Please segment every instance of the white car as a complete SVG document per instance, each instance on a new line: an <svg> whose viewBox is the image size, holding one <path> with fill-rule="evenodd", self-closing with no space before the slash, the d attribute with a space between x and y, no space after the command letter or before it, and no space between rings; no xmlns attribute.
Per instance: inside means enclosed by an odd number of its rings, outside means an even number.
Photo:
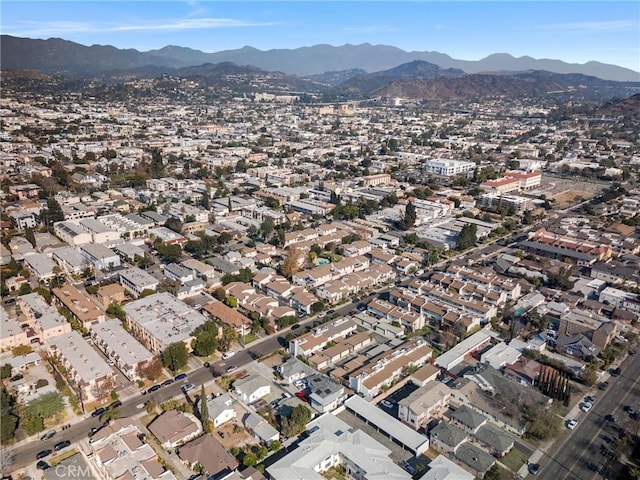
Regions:
<svg viewBox="0 0 640 480"><path fill-rule="evenodd" d="M584 412L589 412L593 406L592 403L588 402L585 402L580 405L580 409Z"/></svg>
<svg viewBox="0 0 640 480"><path fill-rule="evenodd" d="M225 360L230 358L234 356L237 353L234 351L227 351L222 355L222 359Z"/></svg>
<svg viewBox="0 0 640 480"><path fill-rule="evenodd" d="M571 430L575 429L578 423L577 420L573 419L571 420L570 420L566 423L566 427Z"/></svg>
<svg viewBox="0 0 640 480"><path fill-rule="evenodd" d="M393 403L387 400L383 400L380 402L382 406L389 409L393 408Z"/></svg>
<svg viewBox="0 0 640 480"><path fill-rule="evenodd" d="M195 387L195 385L191 383L187 383L189 384L185 384L182 388L183 392L187 392L194 389Z"/></svg>

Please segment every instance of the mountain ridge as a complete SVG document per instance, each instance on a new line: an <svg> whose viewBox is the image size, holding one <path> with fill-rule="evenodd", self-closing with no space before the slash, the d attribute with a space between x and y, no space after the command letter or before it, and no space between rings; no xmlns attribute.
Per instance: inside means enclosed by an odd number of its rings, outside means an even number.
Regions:
<svg viewBox="0 0 640 480"><path fill-rule="evenodd" d="M239 65L249 65L269 71L278 71L289 75L310 76L359 68L369 73L387 70L417 60L429 62L443 69L457 69L469 74L502 71L546 70L555 73L577 73L615 81L640 81L640 73L626 68L594 61L582 64L570 63L553 59L536 59L529 56L515 57L508 53L498 52L479 60L460 60L443 53L432 51L406 51L394 46L365 44L335 46L324 44L287 49L260 50L251 46L209 53L187 47L168 45L162 48L144 52L133 49L121 49L108 45L94 45L88 46L59 38L52 38L44 40L2 35L0 44L3 69L31 70L49 74L56 73L94 74L112 70L150 66L179 68L207 63L215 64L229 62Z"/></svg>

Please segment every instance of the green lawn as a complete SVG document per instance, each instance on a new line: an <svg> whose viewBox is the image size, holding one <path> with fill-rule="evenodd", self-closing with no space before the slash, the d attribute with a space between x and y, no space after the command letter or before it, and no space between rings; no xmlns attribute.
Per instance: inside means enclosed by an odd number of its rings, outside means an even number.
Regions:
<svg viewBox="0 0 640 480"><path fill-rule="evenodd" d="M516 473L519 469L525 462L528 458L524 453L515 448L513 448L507 455L499 461L508 467Z"/></svg>

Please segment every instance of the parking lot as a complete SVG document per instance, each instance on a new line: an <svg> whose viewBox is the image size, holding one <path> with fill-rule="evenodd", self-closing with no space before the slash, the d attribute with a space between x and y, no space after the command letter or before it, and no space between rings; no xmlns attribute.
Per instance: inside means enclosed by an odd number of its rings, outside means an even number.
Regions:
<svg viewBox="0 0 640 480"><path fill-rule="evenodd" d="M368 424L347 410L346 409L337 415L339 418L355 428L363 431L380 443L391 450L390 458L395 462L400 465L414 457L413 453L403 448L392 440L384 433L379 431L373 426Z"/></svg>

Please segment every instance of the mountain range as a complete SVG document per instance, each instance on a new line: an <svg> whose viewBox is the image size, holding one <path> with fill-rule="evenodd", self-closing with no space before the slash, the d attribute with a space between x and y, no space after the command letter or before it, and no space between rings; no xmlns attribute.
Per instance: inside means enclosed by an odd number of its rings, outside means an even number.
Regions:
<svg viewBox="0 0 640 480"><path fill-rule="evenodd" d="M332 72L335 79L344 80L351 77L340 74L345 71L351 71L353 75L383 71L416 61L428 62L441 69L439 76L457 76L457 71L468 74L519 72L533 70L564 74L581 74L607 80L629 82L640 82L640 73L622 67L593 61L582 64L568 63L559 60L545 59L536 59L526 56L517 58L505 53L497 53L477 61L459 60L439 52L415 51L408 52L394 46L369 44L336 46L326 45L317 45L292 49L276 49L264 51L248 46L239 49L207 53L189 48L174 46L143 52L133 49L119 49L112 46L93 45L87 46L57 38L41 40L2 35L0 41L1 69L6 70L29 70L52 74L94 75L116 70L124 70L145 67L162 67L176 69L208 63L215 64L230 62L239 65L248 65L268 71L275 71L290 75L315 77L316 81L321 81L319 77Z"/></svg>

